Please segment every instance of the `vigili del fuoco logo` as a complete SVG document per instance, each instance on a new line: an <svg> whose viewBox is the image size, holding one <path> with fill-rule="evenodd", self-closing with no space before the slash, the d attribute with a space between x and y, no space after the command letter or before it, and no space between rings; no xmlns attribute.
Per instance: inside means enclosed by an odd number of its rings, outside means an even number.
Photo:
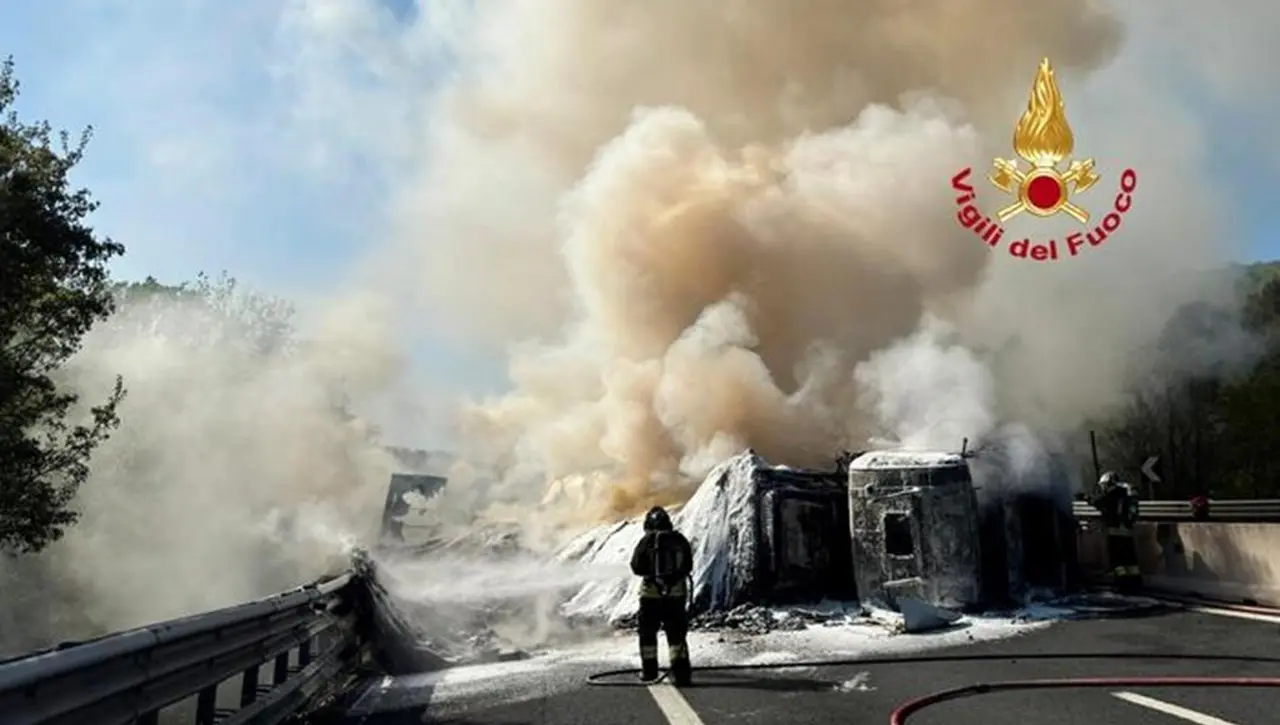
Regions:
<svg viewBox="0 0 1280 725"><path fill-rule="evenodd" d="M977 193L970 183L972 168L964 168L952 178L951 184L956 194L957 222L992 248L998 247L1006 233L1001 224L1023 213L1045 218L1064 213L1075 219L1085 230L1069 233L1059 245L1059 240L1038 241L1028 237L1008 243L1010 256L1037 261L1050 261L1077 256L1087 247L1097 247L1120 229L1125 214L1130 210L1137 179L1136 171L1128 167L1120 174L1119 189L1108 212L1090 228L1091 213L1072 198L1091 189L1101 178L1095 167L1094 159L1071 159L1075 139L1065 114L1065 105L1048 58L1041 62L1033 84L1027 108L1016 124L1013 135L1013 150L1029 167L1022 166L1018 159L995 159L987 180L1013 200L995 213L996 222L977 208Z"/></svg>

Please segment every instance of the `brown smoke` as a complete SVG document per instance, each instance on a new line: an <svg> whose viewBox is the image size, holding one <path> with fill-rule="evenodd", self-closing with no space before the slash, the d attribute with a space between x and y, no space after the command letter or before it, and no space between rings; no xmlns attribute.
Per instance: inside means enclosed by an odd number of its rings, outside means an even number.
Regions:
<svg viewBox="0 0 1280 725"><path fill-rule="evenodd" d="M453 332L500 342L558 332L572 312L565 260L556 254L566 230L556 228L554 208L562 194L580 180L601 148L627 128L638 108L684 108L705 126L709 143L731 157L756 144L777 152L803 134L841 128L874 104L902 105L904 94L939 91L964 103L966 112L1005 140L1036 63L1046 54L1067 75L1099 63L1117 46L1118 25L1069 1L1028 8L1009 2L936 0L907 8L886 0L829 0L800 7L777 0L708 5L664 1L637 7L621 2L553 2L496 2L478 9L472 32L456 42L461 74L437 102L441 109L432 122L429 166L419 188L407 197L406 234L432 250L422 267L409 271L441 313L453 314Z"/></svg>
<svg viewBox="0 0 1280 725"><path fill-rule="evenodd" d="M906 7L883 0L828 0L809 4L768 0L735 3L517 2L480 5L472 32L457 43L463 71L439 101L429 171L407 199L405 234L420 261L413 273L427 304L449 318L439 323L460 339L489 344L531 339L511 357L511 393L472 408L467 433L485 457L501 451L508 483L533 489L566 476L584 477L605 488L591 502L619 514L683 496L678 486L724 456L749 445L770 459L798 465L825 465L842 446L857 445L875 431L852 373L859 362L915 330L925 311L950 319L981 281L992 253L956 230L947 178L983 154L982 138L969 123L989 124L1005 140L1041 55L1050 55L1060 73L1080 74L1110 57L1119 35L1116 22L1075 2L1025 3L941 0Z"/></svg>

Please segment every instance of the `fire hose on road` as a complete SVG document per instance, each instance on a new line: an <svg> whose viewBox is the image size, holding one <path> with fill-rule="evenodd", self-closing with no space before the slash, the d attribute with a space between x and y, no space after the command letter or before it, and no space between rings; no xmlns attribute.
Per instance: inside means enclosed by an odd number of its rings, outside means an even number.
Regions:
<svg viewBox="0 0 1280 725"><path fill-rule="evenodd" d="M1047 689L1150 687L1203 687L1280 688L1280 677L1135 676L1033 679L976 683L931 693L898 705L889 715L889 725L905 725L910 717L929 707L953 700L1005 691ZM1141 660L1272 663L1280 665L1280 658L1213 654L1174 655L1162 653L1067 653L999 654L974 654L849 658L825 660L695 667L695 672L761 671L782 669L953 662L1102 659L1109 660ZM638 677L640 669L628 668L597 673L587 677L587 685L606 687L627 687L648 686L656 683L615 679L622 676ZM665 671L659 681L668 675Z"/></svg>
<svg viewBox="0 0 1280 725"><path fill-rule="evenodd" d="M958 699L992 693L1022 690L1051 689L1153 687L1226 687L1249 688L1280 688L1280 677L1209 677L1187 676L1140 676L1134 677L1069 678L1057 679L1035 679L979 683L935 692L901 704L892 711L889 717L889 725L904 725L911 716L931 706Z"/></svg>

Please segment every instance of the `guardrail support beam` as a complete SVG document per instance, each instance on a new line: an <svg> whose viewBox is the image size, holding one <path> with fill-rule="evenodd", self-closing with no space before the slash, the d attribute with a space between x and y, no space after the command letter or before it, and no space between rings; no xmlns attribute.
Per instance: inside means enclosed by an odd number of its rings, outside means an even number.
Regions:
<svg viewBox="0 0 1280 725"><path fill-rule="evenodd" d="M196 725L215 725L216 715L217 685L203 689L200 691L197 697L196 712L195 717Z"/></svg>
<svg viewBox="0 0 1280 725"><path fill-rule="evenodd" d="M253 703L257 696L259 681L259 675L260 665L256 665L243 672L239 702L241 708Z"/></svg>
<svg viewBox="0 0 1280 725"><path fill-rule="evenodd" d="M290 652L286 651L275 658L273 670L272 681L272 685L278 685L286 681L289 675L289 666Z"/></svg>

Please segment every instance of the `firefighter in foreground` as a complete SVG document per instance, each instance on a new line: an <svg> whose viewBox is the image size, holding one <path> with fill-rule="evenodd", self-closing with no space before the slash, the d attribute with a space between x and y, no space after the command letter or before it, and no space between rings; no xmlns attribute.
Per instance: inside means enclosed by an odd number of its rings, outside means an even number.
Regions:
<svg viewBox="0 0 1280 725"><path fill-rule="evenodd" d="M638 629L643 681L655 681L658 677L658 630L663 629L668 644L671 674L677 686L688 686L691 681L691 667L686 639L689 625L689 618L686 603L689 592L688 582L692 571L692 551L687 537L675 530L667 512L662 507L653 507L644 519L644 534L634 551L631 560L631 568L634 574L642 578L638 619Z"/></svg>
<svg viewBox="0 0 1280 725"><path fill-rule="evenodd" d="M1141 577L1133 529L1138 517L1138 498L1130 485L1119 480L1113 472L1108 471L1102 474L1093 493L1089 498L1089 503L1098 510L1107 536L1107 550L1114 586L1120 591L1133 591L1141 587Z"/></svg>

